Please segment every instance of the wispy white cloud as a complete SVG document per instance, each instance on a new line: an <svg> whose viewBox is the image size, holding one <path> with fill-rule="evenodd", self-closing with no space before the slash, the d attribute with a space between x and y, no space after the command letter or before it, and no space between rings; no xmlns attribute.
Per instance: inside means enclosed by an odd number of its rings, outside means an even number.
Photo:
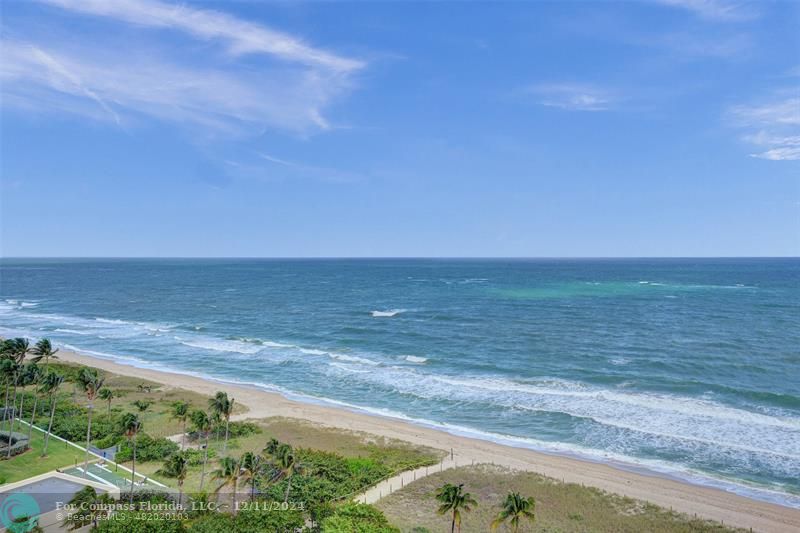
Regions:
<svg viewBox="0 0 800 533"><path fill-rule="evenodd" d="M288 61L323 67L340 72L350 72L365 66L362 61L345 57L311 46L288 34L216 11L191 8L181 4L171 4L150 0L38 0L44 3L79 13L114 19L141 26L179 30L201 39L219 39L227 44L232 54L268 54Z"/></svg>
<svg viewBox="0 0 800 533"><path fill-rule="evenodd" d="M660 3L669 6L684 9L702 18L717 21L735 22L753 19L758 16L757 11L751 3L727 0L656 0Z"/></svg>
<svg viewBox="0 0 800 533"><path fill-rule="evenodd" d="M181 32L193 40L204 39L223 46L226 53L186 57L150 33L132 41L109 43L109 31L74 34L69 40L41 37L34 41L12 39L4 35L0 41L3 59L0 65L0 83L4 106L21 108L35 112L68 112L99 120L111 120L123 126L145 116L189 127L205 135L259 133L269 128L304 134L332 127L324 114L328 105L354 88L353 76L365 63L310 46L286 34L221 13L150 1L117 0L113 2L41 0L81 15L96 15L103 18L105 28L120 23L134 25L134 32L147 32L148 27ZM243 62L241 54L261 54Z"/></svg>
<svg viewBox="0 0 800 533"><path fill-rule="evenodd" d="M86 51L76 54L46 50L40 46L6 40L2 43L3 59L0 74L4 95L11 95L13 101L39 111L64 110L99 118L92 108L86 106L86 98L100 106L118 123L144 115L180 124L202 126L213 132L232 133L269 127L301 132L329 127L320 110L345 86L334 84L303 70L274 68L238 73L205 67L197 68L158 60L151 57L144 59L128 58L123 69L119 57L92 55Z"/></svg>
<svg viewBox="0 0 800 533"><path fill-rule="evenodd" d="M729 110L729 115L737 126L751 131L742 137L744 141L758 147L760 151L750 154L753 157L771 160L800 160L800 97L783 95L768 102L751 105L737 105Z"/></svg>
<svg viewBox="0 0 800 533"><path fill-rule="evenodd" d="M327 167L308 164L279 158L264 152L257 152L256 154L259 158L279 166L283 167L294 176L339 183L349 183L363 181L368 178L365 175L354 172Z"/></svg>
<svg viewBox="0 0 800 533"><path fill-rule="evenodd" d="M800 97L790 97L758 105L741 105L733 107L731 110L732 115L741 122L752 125L800 125Z"/></svg>
<svg viewBox="0 0 800 533"><path fill-rule="evenodd" d="M46 80L49 85L60 91L84 96L92 100L120 126L121 121L119 116L104 99L93 90L84 84L79 74L68 68L49 54L34 46L25 47L3 46L2 50L6 66L9 70L3 68L2 73L9 72L10 69L15 69L11 76L25 75L25 63L33 63L39 68L36 73Z"/></svg>
<svg viewBox="0 0 800 533"><path fill-rule="evenodd" d="M754 157L771 160L800 160L800 135L779 136L771 135L764 131L759 131L757 134L744 136L744 140L758 146L767 148L766 151L749 154Z"/></svg>
<svg viewBox="0 0 800 533"><path fill-rule="evenodd" d="M524 93L535 95L538 99L538 103L545 106L558 108L571 111L606 111L612 108L615 99L610 92L592 85L568 83L554 83L550 84L537 84L525 88Z"/></svg>

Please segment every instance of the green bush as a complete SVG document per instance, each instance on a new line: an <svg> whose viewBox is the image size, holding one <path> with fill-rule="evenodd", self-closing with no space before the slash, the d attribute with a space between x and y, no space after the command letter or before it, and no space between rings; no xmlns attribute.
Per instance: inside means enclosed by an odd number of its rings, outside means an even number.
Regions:
<svg viewBox="0 0 800 533"><path fill-rule="evenodd" d="M184 450L184 455L187 460L188 466L198 466L202 465L204 458L204 451L199 449L190 448ZM208 453L209 462L216 456L216 452L213 448L209 448Z"/></svg>
<svg viewBox="0 0 800 533"><path fill-rule="evenodd" d="M303 501L310 507L335 500L357 492L377 482L390 474L389 468L369 458L346 458L334 453L301 448L295 450L302 468L292 477L290 501ZM265 486L261 479L262 490L277 500L282 500L286 489L287 481L283 480L277 483Z"/></svg>
<svg viewBox="0 0 800 533"><path fill-rule="evenodd" d="M146 434L140 434L137 438L137 461L160 461L179 450L179 446L175 443L163 437L155 439ZM115 459L118 462L126 462L132 460L132 443L125 440L120 447Z"/></svg>
<svg viewBox="0 0 800 533"><path fill-rule="evenodd" d="M277 533L292 533L303 528L305 522L302 512L295 510L269 510L269 502L259 502L266 508L256 509L243 509L235 516L224 513L214 513L203 516L193 521L188 531L192 533L217 533L224 532L249 533L260 533L264 532Z"/></svg>
<svg viewBox="0 0 800 533"><path fill-rule="evenodd" d="M124 438L119 435L115 434L109 434L107 436L93 441L93 445L100 449L106 449L111 447L122 442Z"/></svg>
<svg viewBox="0 0 800 533"><path fill-rule="evenodd" d="M354 503L348 503L337 508L335 512L321 523L321 529L323 533L399 533L400 530L391 525L381 511L370 505Z"/></svg>
<svg viewBox="0 0 800 533"><path fill-rule="evenodd" d="M231 421L229 425L229 438L234 438L252 435L253 434L261 433L262 429L256 424L248 422ZM224 437L225 429L224 423L219 426L219 434Z"/></svg>

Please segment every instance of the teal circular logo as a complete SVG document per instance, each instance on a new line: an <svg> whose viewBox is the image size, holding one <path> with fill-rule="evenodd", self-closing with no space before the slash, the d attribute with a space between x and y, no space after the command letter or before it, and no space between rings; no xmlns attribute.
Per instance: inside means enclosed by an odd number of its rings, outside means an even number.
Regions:
<svg viewBox="0 0 800 533"><path fill-rule="evenodd" d="M24 493L12 493L4 499L0 507L0 521L9 532L16 533L25 533L31 530L37 525L40 508L37 502L31 495Z"/></svg>

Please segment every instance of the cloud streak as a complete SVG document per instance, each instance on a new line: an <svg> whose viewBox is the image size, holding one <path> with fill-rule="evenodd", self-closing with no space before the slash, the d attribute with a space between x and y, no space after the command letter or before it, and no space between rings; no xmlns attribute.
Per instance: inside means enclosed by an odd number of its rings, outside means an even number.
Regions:
<svg viewBox="0 0 800 533"><path fill-rule="evenodd" d="M686 10L702 18L715 21L730 22L735 22L749 20L757 17L757 14L750 5L746 5L745 3L726 0L657 0L661 4Z"/></svg>
<svg viewBox="0 0 800 533"><path fill-rule="evenodd" d="M744 141L758 147L761 151L749 155L753 157L775 161L788 160L800 160L800 96L783 96L768 102L751 105L741 105L735 106L729 110L729 115L737 126L752 130L743 137Z"/></svg>
<svg viewBox="0 0 800 533"><path fill-rule="evenodd" d="M540 84L527 87L524 92L535 95L540 105L571 111L606 111L612 109L613 99L609 92L590 85L566 83L555 83L553 84Z"/></svg>
<svg viewBox="0 0 800 533"><path fill-rule="evenodd" d="M40 37L38 41L24 41L3 36L0 42L3 58L0 68L0 82L4 106L21 108L29 112L66 112L125 126L147 117L176 124L206 135L256 134L272 128L304 135L332 127L324 113L335 100L354 88L353 76L365 63L313 47L286 34L218 12L171 5L153 1L118 0L113 2L40 0L82 16L102 17L104 32L84 32L66 41ZM128 42L114 40L112 23L131 24L138 33L155 27L176 32L223 47L222 54L207 53L201 58L183 56L171 46L151 36Z"/></svg>
<svg viewBox="0 0 800 533"><path fill-rule="evenodd" d="M341 73L352 72L365 66L363 62L331 53L311 46L290 35L216 11L191 8L180 4L169 4L148 0L39 0L40 2L78 13L109 18L139 26L179 30L201 39L218 39L228 44L229 51L234 55L251 54L266 54L291 62L297 62L311 66L323 67Z"/></svg>

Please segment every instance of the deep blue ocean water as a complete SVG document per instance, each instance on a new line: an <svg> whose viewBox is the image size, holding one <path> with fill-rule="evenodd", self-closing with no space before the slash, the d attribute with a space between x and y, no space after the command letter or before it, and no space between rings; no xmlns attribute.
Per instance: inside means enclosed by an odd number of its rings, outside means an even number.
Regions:
<svg viewBox="0 0 800 533"><path fill-rule="evenodd" d="M259 386L305 400L331 402L515 445L634 465L800 507L800 259L528 260L45 260L4 259L0 261L0 335L47 336L64 347L132 364L183 371Z"/></svg>

